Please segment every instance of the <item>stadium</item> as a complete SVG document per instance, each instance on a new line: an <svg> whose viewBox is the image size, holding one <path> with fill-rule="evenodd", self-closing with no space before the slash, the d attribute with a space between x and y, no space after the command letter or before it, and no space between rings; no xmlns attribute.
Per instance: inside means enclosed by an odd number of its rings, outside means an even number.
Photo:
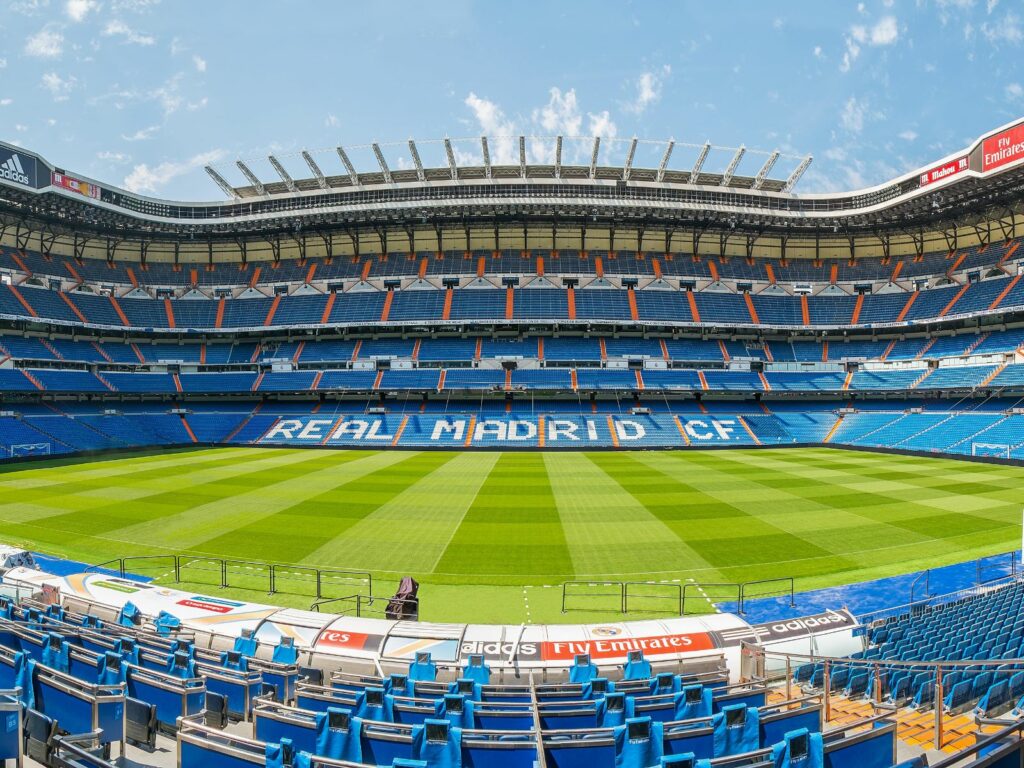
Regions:
<svg viewBox="0 0 1024 768"><path fill-rule="evenodd" d="M1024 468L1024 121L1014 120L925 165L868 188L817 194L799 192L810 155L633 138L503 135L334 147L205 166L224 199L205 203L150 197L74 170L21 144L0 142L0 760L45 766L415 767L854 768L1019 766L1024 758L1024 634L1020 491Z"/></svg>

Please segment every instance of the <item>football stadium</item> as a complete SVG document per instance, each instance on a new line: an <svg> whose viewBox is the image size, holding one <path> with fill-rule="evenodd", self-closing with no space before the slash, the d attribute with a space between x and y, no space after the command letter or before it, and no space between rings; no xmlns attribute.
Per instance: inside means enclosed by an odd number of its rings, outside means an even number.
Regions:
<svg viewBox="0 0 1024 768"><path fill-rule="evenodd" d="M212 203L166 197L74 169L75 143L33 148L32 130L20 124L0 136L0 761L52 768L1005 768L1024 766L1024 119L1013 117L884 178L840 191L802 191L815 160L780 139L780 149L565 132L355 143L191 163L221 196ZM901 34L882 19L876 28L852 27L843 67ZM42 82L60 105L85 83L51 73ZM120 21L100 34L144 47L154 41ZM58 60L45 29L24 55ZM94 2L68 2L69 25L101 11ZM155 94L168 116L184 102L173 88ZM844 116L859 133L875 113ZM991 44L1012 36L981 27ZM640 91L656 102L656 77ZM120 88L112 100L144 98ZM161 165L168 179L188 169Z"/></svg>

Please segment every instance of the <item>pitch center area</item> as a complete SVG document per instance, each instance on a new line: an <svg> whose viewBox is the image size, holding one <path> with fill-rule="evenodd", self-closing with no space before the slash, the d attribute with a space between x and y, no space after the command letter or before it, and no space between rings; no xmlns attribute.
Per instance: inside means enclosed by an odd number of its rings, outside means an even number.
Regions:
<svg viewBox="0 0 1024 768"><path fill-rule="evenodd" d="M389 596L398 577L410 574L421 582L422 619L505 623L610 620L613 600L579 605L587 610L561 612L561 583L569 580L664 581L669 584L733 582L793 576L800 590L881 577L1006 551L1019 545L1022 467L828 449L790 449L656 452L434 452L219 448L6 466L0 469L0 541L92 563L123 556L178 553L374 572L376 594ZM257 601L309 608L310 595L286 588L271 597L255 583L225 591ZM217 595L218 584L192 571L181 581ZM674 607L651 602L645 608L672 614ZM170 580L165 567L148 575ZM650 618L654 613L632 613L625 618Z"/></svg>

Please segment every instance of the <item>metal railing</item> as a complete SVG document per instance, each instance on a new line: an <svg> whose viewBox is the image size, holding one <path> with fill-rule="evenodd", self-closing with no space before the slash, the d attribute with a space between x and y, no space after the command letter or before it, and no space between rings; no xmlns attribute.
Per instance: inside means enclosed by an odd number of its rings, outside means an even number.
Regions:
<svg viewBox="0 0 1024 768"><path fill-rule="evenodd" d="M393 602L400 602L403 606L410 605L415 609L411 620L415 620L418 614L418 600L413 599L374 596L358 593L345 596L321 599L311 603L310 611L321 612L322 605L342 605L342 611L336 611L340 616L373 617L385 617L387 609ZM372 608L373 606L382 604L383 607Z"/></svg>
<svg viewBox="0 0 1024 768"><path fill-rule="evenodd" d="M562 582L562 614L573 610L587 610L595 612L642 613L664 614L671 612L681 616L686 614L688 601L691 606L696 591L699 599L714 607L717 602L732 600L737 604L737 614L744 614L749 600L773 597L788 597L790 607L795 606L795 582L793 576L742 582L698 582L582 580ZM580 606L581 601L609 599L615 608ZM768 584L780 584L779 589L762 592L757 588ZM706 609L693 613L708 613ZM570 605L573 600L577 606ZM576 591L580 587L588 588Z"/></svg>
<svg viewBox="0 0 1024 768"><path fill-rule="evenodd" d="M955 672L967 675L978 675L996 670L999 666L1024 664L1024 659L1002 659L923 661L884 659L858 659L766 650L761 646L742 641L741 646L741 676L760 679L769 682L778 681L784 674L786 698L792 698L795 669L807 664L821 665L822 672L821 683L824 717L826 724L832 719L833 701L839 691L833 691L833 673L837 668L862 670L873 676L872 697L868 702L875 711L891 712L898 709L899 703L885 700L889 693L887 683L889 670L903 668L922 673L933 671L933 681L926 681L934 686L931 697L934 716L935 747L940 750L944 745L946 719L950 715L945 711L944 700L948 691L944 690L943 676Z"/></svg>
<svg viewBox="0 0 1024 768"><path fill-rule="evenodd" d="M268 595L281 594L307 594L281 586L290 582L302 584L319 601L329 596L324 594L325 586L344 586L345 590L357 589L373 595L373 577L371 572L345 569L325 569L298 565L282 564L240 559L182 554L161 555L120 557L90 566L85 571L92 572L103 570L114 571L122 578L143 574L138 572L150 570L157 573L154 579L160 581L173 577L173 583L186 583L208 584L222 589L233 588L262 592L264 584Z"/></svg>

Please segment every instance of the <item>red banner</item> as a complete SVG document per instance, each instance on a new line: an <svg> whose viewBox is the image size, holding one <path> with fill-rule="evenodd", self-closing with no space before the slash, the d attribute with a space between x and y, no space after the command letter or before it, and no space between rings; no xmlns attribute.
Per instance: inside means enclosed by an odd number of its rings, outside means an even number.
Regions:
<svg viewBox="0 0 1024 768"><path fill-rule="evenodd" d="M982 147L982 170L986 171L1004 166L1017 160L1024 158L1024 122L984 140Z"/></svg>
<svg viewBox="0 0 1024 768"><path fill-rule="evenodd" d="M365 647L370 636L366 634L347 631L342 631L328 630L321 635L316 644L318 646L327 646L339 648L356 649L361 649Z"/></svg>
<svg viewBox="0 0 1024 768"><path fill-rule="evenodd" d="M53 172L51 176L53 185L61 188L87 197L96 199L100 198L100 189L97 185L74 178L58 172Z"/></svg>
<svg viewBox="0 0 1024 768"><path fill-rule="evenodd" d="M956 175L968 169L968 157L964 156L934 167L925 172L920 175L920 186L923 187Z"/></svg>
<svg viewBox="0 0 1024 768"><path fill-rule="evenodd" d="M176 605L219 613L228 613L232 610L231 606L209 601L194 599L186 599L178 601Z"/></svg>
<svg viewBox="0 0 1024 768"><path fill-rule="evenodd" d="M628 637L613 637L585 640L563 641L549 641L541 643L541 656L544 661L569 661L579 654L589 654L592 659L624 658L631 651L643 651L645 656L652 656L710 650L716 646L708 633L693 633L632 638Z"/></svg>

